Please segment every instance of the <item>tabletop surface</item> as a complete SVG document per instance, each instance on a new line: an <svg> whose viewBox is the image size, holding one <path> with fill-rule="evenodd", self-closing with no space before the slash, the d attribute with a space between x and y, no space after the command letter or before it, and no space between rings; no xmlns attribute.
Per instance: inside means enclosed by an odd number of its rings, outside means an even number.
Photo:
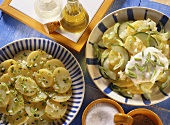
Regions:
<svg viewBox="0 0 170 125"><path fill-rule="evenodd" d="M36 37L50 39L31 28L20 22L8 15L0 11L0 47L2 47L8 43L9 43L15 40L25 38L32 37ZM84 74L85 82L85 95L83 103L81 108L77 115L70 125L81 125L81 120L82 114L87 105L91 102L99 98L105 97L107 98L101 91L97 89L97 88L92 81L89 75L86 67L85 54L85 45L80 53L70 50L77 59L80 64ZM145 7L154 8L152 9L158 10L163 13L170 17L170 6L169 6L149 1L151 0L115 0L113 4L111 6L106 14L108 14L118 9L120 9L126 7L138 6ZM170 125L170 98L160 103L151 106L147 106L143 107L153 111L160 117L163 123L163 125ZM126 114L127 113L136 108L140 108L143 106L130 106L122 104L120 104L123 108ZM0 0L0 5L3 1L4 0Z"/></svg>

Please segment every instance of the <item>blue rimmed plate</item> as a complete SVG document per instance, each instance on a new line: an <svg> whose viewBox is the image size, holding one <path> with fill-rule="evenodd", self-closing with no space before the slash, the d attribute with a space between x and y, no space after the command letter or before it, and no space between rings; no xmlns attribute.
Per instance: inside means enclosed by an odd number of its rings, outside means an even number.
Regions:
<svg viewBox="0 0 170 125"><path fill-rule="evenodd" d="M67 101L68 103L68 108L66 113L63 118L60 119L55 121L55 124L62 125L69 125L76 116L82 104L84 98L85 88L84 76L81 68L78 62L71 52L61 45L56 42L47 39L37 38L27 38L23 39L17 40L1 48L0 49L0 63L3 61L14 57L14 55L21 51L26 50L35 50L40 49L45 51L53 56L53 58L57 58L63 62L66 68L70 73L72 80L72 97ZM2 118L4 118L2 114L0 114L0 118L1 118L0 124L6 124L6 121Z"/></svg>
<svg viewBox="0 0 170 125"><path fill-rule="evenodd" d="M160 27L160 22L165 27L165 31L170 31L170 21L169 17L168 17L162 13L155 10L149 8L139 7L130 7L128 8L124 8L113 12L108 15L101 20L95 27L91 33L88 39L86 46L86 61L88 70L91 77L96 86L106 95L111 98L121 103L138 106L152 105L160 102L169 98L170 92L170 86L154 95L151 98L151 100L147 100L142 96L144 95L136 95L131 99L126 98L111 90L111 84L113 84L109 82L109 80L103 78L100 73L99 71L97 59L94 55L93 44L94 43L98 41L102 36L105 31L110 27L114 25L117 21L121 23L130 20L143 20L149 18L156 22L157 24L158 31L160 30L161 26Z"/></svg>

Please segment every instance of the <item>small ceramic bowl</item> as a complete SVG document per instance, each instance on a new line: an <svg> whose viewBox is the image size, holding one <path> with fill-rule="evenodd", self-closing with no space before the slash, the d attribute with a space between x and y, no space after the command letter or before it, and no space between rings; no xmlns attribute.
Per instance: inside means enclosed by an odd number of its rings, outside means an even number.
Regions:
<svg viewBox="0 0 170 125"><path fill-rule="evenodd" d="M120 113L124 114L124 110L123 109L118 103L113 100L105 98L100 98L102 99L98 99L90 103L85 109L82 116L82 125L87 125L86 122L86 117L89 112L93 106L97 105L95 104L104 103L108 103L112 105L114 106L112 107L115 107L118 111Z"/></svg>
<svg viewBox="0 0 170 125"><path fill-rule="evenodd" d="M144 115L148 117L149 119L153 121L154 125L163 125L163 124L161 120L157 114L152 111L148 109L142 108L137 108L139 109L135 109L131 111L127 114L123 114L121 113L115 114L114 118L114 122L118 124L123 124L123 125L125 124L132 125L133 121L133 117L138 114Z"/></svg>

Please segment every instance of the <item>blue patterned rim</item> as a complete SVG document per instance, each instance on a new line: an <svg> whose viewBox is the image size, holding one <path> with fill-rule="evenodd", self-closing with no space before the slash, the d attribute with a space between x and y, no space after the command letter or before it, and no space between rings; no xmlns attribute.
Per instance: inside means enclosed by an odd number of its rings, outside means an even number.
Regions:
<svg viewBox="0 0 170 125"><path fill-rule="evenodd" d="M157 24L158 31L160 31L161 27L160 23L165 27L165 31L170 31L170 18L162 13L156 10L148 8L142 7L127 7L129 8L124 8L113 12L108 15L101 20L95 27L91 33L87 42L86 47L86 62L89 73L92 79L95 84L104 94L113 99L121 103L127 104L130 105L134 105L143 106L155 104L165 100L170 97L169 96L170 92L170 86L163 90L165 91L160 91L160 93L155 95L150 99L152 100L146 100L143 95L135 95L135 97L131 99L126 98L112 91L111 87L111 83L107 80L103 78L99 72L98 64L99 66L99 64L96 57L94 57L93 52L93 43L97 42L99 39L108 28L112 26L117 22L122 22L130 20L143 20L149 18L155 21Z"/></svg>
<svg viewBox="0 0 170 125"><path fill-rule="evenodd" d="M71 123L72 121L76 116L82 104L84 98L85 88L84 76L81 68L78 62L71 52L61 45L56 42L47 39L37 38L27 38L25 39L17 40L1 48L0 49L0 63L3 61L14 57L14 55L21 51L26 50L35 50L40 49L45 51L53 56L53 58L57 58L64 63L64 64L66 68L69 72L71 76L73 84L72 85L72 92L73 92L72 96L68 101L68 108L66 114L61 119L57 120L56 120L54 124L63 125L67 125ZM1 114L0 115L1 120L0 123L1 125L6 124L6 122L3 118L5 117Z"/></svg>

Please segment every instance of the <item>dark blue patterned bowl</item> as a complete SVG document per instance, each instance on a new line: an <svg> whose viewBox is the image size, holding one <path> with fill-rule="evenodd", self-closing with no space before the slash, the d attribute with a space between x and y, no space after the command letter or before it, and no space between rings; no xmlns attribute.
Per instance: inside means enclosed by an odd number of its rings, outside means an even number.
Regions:
<svg viewBox="0 0 170 125"><path fill-rule="evenodd" d="M39 38L25 38L27 39L23 39L17 40L1 48L0 49L0 63L3 62L3 61L14 57L14 55L21 51L26 50L35 50L40 49L45 51L53 56L53 58L57 58L64 63L64 64L66 68L69 72L71 76L72 80L72 97L67 101L68 103L68 108L66 114L60 119L56 120L54 124L63 125L69 125L76 116L82 104L84 98L85 88L84 76L81 68L78 62L71 52L61 45L56 42L50 40ZM5 118L4 115L0 114L0 123L1 125L6 124Z"/></svg>
<svg viewBox="0 0 170 125"><path fill-rule="evenodd" d="M120 95L116 92L112 91L111 86L112 82L111 84L109 80L103 78L100 73L99 70L97 59L94 55L93 43L97 42L102 36L105 31L110 27L114 25L116 22L120 22L120 23L131 20L143 20L149 18L156 22L158 31L160 31L161 25L160 27L160 22L165 27L165 31L170 31L170 21L169 17L168 17L162 13L155 10L149 8L139 7L131 7L127 8L124 8L113 12L108 15L101 20L95 27L91 33L88 39L86 47L86 61L88 70L91 77L95 84L104 94L113 99L121 103L127 104L130 105L134 105L139 106L139 105L143 106L148 105L152 105L160 102L169 98L170 92L170 86L156 94L154 94L151 98L151 100L147 100L142 96L144 95L135 95L132 99L126 98Z"/></svg>

